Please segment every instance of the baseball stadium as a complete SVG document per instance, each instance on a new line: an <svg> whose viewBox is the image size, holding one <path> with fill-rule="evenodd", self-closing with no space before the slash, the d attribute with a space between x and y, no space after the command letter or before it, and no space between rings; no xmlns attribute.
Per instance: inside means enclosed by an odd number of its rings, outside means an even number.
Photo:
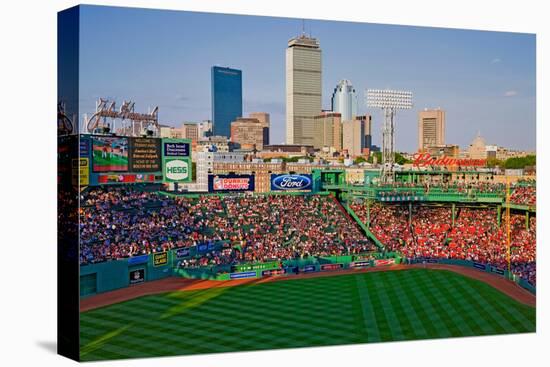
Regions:
<svg viewBox="0 0 550 367"><path fill-rule="evenodd" d="M122 138L108 140L113 149L103 149L107 140L80 134L79 228L80 244L80 359L84 361L287 348L536 332L536 181L509 177L477 168L412 169L395 172L391 184L380 179L380 171L365 171L362 184L351 184L344 169L311 168L306 172L288 171L268 173L269 190L259 189L262 172L217 172L208 174L208 188L201 192L178 189L178 182L194 182L198 173L193 171L190 142L184 139ZM137 145L151 150L142 156L132 150ZM149 139L158 142L149 145L132 139Z"/></svg>

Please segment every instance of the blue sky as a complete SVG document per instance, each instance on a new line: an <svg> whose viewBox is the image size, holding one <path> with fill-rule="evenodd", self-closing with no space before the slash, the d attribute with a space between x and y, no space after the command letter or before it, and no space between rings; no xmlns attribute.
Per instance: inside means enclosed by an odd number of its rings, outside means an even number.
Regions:
<svg viewBox="0 0 550 367"><path fill-rule="evenodd" d="M382 116L380 111L366 108L364 97L365 88L389 88L410 90L414 94L412 110L400 112L397 118L396 143L400 151L414 151L417 147L417 113L424 108L440 107L446 110L446 142L466 147L479 131L489 144L495 144L517 149L535 150L536 111L535 36L527 34L400 26L346 22L305 20L306 32L319 39L322 51L323 87L323 109L329 109L332 90L341 79L350 79L358 92L360 113L371 113L373 117L373 143L380 145ZM283 143L285 127L285 51L288 40L301 32L302 20L297 19L125 8L84 6L81 13L80 76L80 112L91 114L95 109L95 101L100 97L116 99L118 107L124 98L135 101L137 111L147 111L148 107L159 106L160 123L177 126L186 121L199 121L211 118L210 97L210 67L217 64L243 70L243 112L265 111L271 114L271 142Z"/></svg>

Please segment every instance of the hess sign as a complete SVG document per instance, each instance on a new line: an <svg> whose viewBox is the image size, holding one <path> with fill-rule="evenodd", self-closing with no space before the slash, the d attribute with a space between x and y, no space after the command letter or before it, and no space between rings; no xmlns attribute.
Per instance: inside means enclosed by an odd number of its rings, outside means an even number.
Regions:
<svg viewBox="0 0 550 367"><path fill-rule="evenodd" d="M178 159L174 159L166 162L165 167L165 175L167 179L174 181L186 180L189 176L189 169L187 161Z"/></svg>
<svg viewBox="0 0 550 367"><path fill-rule="evenodd" d="M312 190L312 176L308 174L290 174L280 175L273 174L271 177L271 190L274 191L297 190Z"/></svg>

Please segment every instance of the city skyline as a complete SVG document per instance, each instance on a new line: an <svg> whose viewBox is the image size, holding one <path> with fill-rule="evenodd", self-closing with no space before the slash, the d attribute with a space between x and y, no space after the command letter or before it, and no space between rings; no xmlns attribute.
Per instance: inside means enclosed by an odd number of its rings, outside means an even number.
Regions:
<svg viewBox="0 0 550 367"><path fill-rule="evenodd" d="M333 87L342 79L349 79L356 88L359 100L358 113L373 115L373 144L380 145L382 116L379 111L365 107L363 91L368 88L390 88L411 90L414 94L414 109L399 113L396 135L397 150L415 152L417 144L417 113L425 108L441 108L447 111L446 142L466 148L479 131L489 144L496 144L514 149L535 150L535 36L526 34L386 25L332 21L306 20L306 32L319 40L323 50L322 71L322 109L329 109ZM300 34L302 21L298 19L120 8L83 6L81 16L81 43L86 46L81 49L80 111L89 115L95 110L95 101L100 97L115 98L119 106L123 99L132 99L140 111L158 105L160 123L178 126L184 121L201 121L210 117L210 68L216 64L243 70L243 115L263 110L271 115L271 140L276 144L285 140L285 51L288 40Z"/></svg>
<svg viewBox="0 0 550 367"><path fill-rule="evenodd" d="M211 67L211 114L213 135L230 136L231 122L243 115L242 87L242 70L218 66Z"/></svg>

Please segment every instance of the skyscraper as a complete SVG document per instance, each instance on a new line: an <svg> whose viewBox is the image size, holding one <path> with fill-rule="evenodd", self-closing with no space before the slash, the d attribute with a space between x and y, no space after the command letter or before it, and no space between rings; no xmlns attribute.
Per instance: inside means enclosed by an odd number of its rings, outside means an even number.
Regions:
<svg viewBox="0 0 550 367"><path fill-rule="evenodd" d="M363 155L370 150L372 141L371 134L371 115L365 115L363 116L356 116L350 120L342 121L342 148L348 151L348 154L352 157Z"/></svg>
<svg viewBox="0 0 550 367"><path fill-rule="evenodd" d="M321 149L325 147L331 148L337 151L341 151L342 147L342 123L340 114L329 111L323 111L315 116L305 117L296 122L296 131L303 136L296 144L311 145L316 149Z"/></svg>
<svg viewBox="0 0 550 367"><path fill-rule="evenodd" d="M213 135L230 137L230 123L242 115L242 70L225 67L213 66L211 69L211 101L212 117Z"/></svg>
<svg viewBox="0 0 550 367"><path fill-rule="evenodd" d="M356 92L354 88L349 80L344 79L340 81L334 90L331 101L332 107L332 111L340 113L342 116L342 121L351 121L357 114L357 108L358 104Z"/></svg>
<svg viewBox="0 0 550 367"><path fill-rule="evenodd" d="M183 123L181 127L183 131L184 138L192 140L195 144L198 141L199 137L199 125L196 123Z"/></svg>
<svg viewBox="0 0 550 367"><path fill-rule="evenodd" d="M310 118L317 115L321 112L321 79L322 75L321 62L321 51L318 40L302 34L303 35L290 39L286 51L286 140L287 144L301 144L301 134L295 126L297 122L304 118Z"/></svg>
<svg viewBox="0 0 550 367"><path fill-rule="evenodd" d="M239 118L232 122L231 127L231 142L239 144L241 149L253 149L262 150L265 144L267 146L266 137L268 128L266 124L258 120L257 118L250 117L248 118Z"/></svg>
<svg viewBox="0 0 550 367"><path fill-rule="evenodd" d="M419 112L418 123L418 147L419 151L425 151L428 146L441 145L445 145L445 111L438 108L439 109L425 109Z"/></svg>

